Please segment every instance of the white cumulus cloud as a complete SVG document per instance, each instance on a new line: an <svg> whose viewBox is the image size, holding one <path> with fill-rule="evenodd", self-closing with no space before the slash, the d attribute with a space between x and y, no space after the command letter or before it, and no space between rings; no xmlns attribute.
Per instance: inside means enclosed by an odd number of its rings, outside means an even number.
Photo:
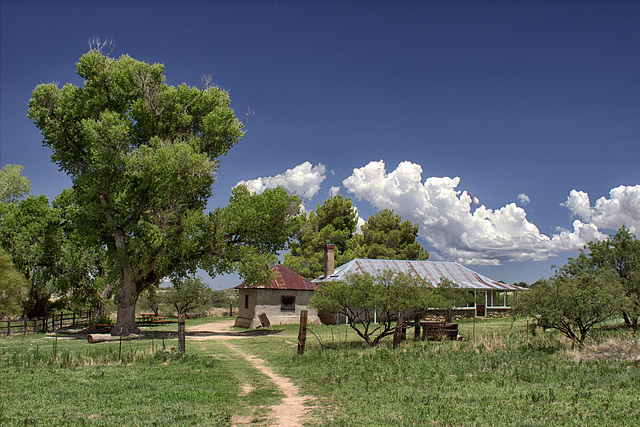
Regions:
<svg viewBox="0 0 640 427"><path fill-rule="evenodd" d="M269 188L274 188L281 186L291 193L307 198L311 198L318 193L321 184L326 178L325 171L325 167L322 163L314 166L308 161L303 163L285 171L284 173L269 177L262 177L245 181L239 181L235 186L243 184L251 191L260 194Z"/></svg>
<svg viewBox="0 0 640 427"><path fill-rule="evenodd" d="M584 221L593 224L599 228L613 229L614 230L625 224L632 232L636 233L640 232L640 185L633 186L621 186L611 189L609 193L609 198L603 197L599 198L592 207L590 202L589 195L582 191L572 190L569 195L564 205L570 210L572 214L580 218Z"/></svg>
<svg viewBox="0 0 640 427"><path fill-rule="evenodd" d="M420 224L419 234L438 252L446 258L469 264L499 264L506 261L543 260L560 251L571 251L579 249L588 241L605 237L594 224L574 221L573 231L561 230L551 236L543 235L536 226L527 219L525 210L513 203L497 209L491 209L481 204L477 198L466 191L458 190L460 177L429 177L423 183L421 166L407 161L400 163L394 171L387 173L384 161L380 160L355 169L351 175L343 181L344 187L358 198L366 201L378 209L390 208L406 219ZM472 205L478 206L472 211Z"/></svg>

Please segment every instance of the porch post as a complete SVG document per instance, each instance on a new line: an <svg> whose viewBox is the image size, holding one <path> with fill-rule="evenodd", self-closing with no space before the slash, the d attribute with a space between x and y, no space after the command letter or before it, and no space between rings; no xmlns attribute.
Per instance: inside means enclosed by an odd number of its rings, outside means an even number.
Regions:
<svg viewBox="0 0 640 427"><path fill-rule="evenodd" d="M477 290L474 289L474 320L477 315Z"/></svg>

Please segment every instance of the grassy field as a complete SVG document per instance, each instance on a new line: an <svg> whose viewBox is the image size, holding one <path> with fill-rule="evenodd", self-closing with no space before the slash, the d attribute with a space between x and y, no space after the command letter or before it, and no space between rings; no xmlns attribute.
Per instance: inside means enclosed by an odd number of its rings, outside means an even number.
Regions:
<svg viewBox="0 0 640 427"><path fill-rule="evenodd" d="M360 339L344 326L310 326L305 355L296 356L297 327L274 328L269 334L236 340L232 344L266 360L281 375L292 379L306 396L315 396L308 423L320 425L369 426L404 425L511 425L515 426L570 425L637 425L640 414L640 368L631 361L640 354L638 339L611 324L597 331L584 349L574 349L560 336L552 332L528 336L523 320L485 319L474 324L463 320L459 328L468 341L452 342L406 342L395 351L387 341L377 349L364 348ZM116 341L90 345L83 340L37 335L0 340L0 380L3 398L0 402L0 425L230 425L240 415L251 424L269 425L267 410L282 397L272 383L244 360L230 353L221 341L187 341L187 357L181 357L170 349L178 346L175 339L164 334L153 339ZM156 329L175 330L175 324ZM242 391L245 384L252 384L250 391ZM196 319L193 324L212 320Z"/></svg>

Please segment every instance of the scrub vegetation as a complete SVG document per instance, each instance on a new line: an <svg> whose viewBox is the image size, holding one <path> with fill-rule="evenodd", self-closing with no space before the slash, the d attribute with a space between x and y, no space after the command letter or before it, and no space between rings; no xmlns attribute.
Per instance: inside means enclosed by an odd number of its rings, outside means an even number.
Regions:
<svg viewBox="0 0 640 427"><path fill-rule="evenodd" d="M279 375L291 379L305 396L313 396L306 423L322 425L634 425L640 415L640 370L635 359L640 353L640 343L620 319L595 328L582 346L572 348L571 341L556 330L543 331L533 336L527 333L526 319L504 318L460 321L460 330L466 341L405 341L394 351L389 337L371 349L347 326L310 326L305 355L296 356L297 326L278 327L233 341L233 345L266 361ZM90 345L83 340L40 335L17 336L0 341L0 380L3 386L0 420L1 425L141 425L233 425L241 418L246 424L269 425L269 407L279 403L281 394L266 377L241 358L231 353L221 340L187 340L187 356L177 354L175 337L159 334L176 328L174 324L157 328L155 338L119 340ZM206 321L198 318L193 324Z"/></svg>

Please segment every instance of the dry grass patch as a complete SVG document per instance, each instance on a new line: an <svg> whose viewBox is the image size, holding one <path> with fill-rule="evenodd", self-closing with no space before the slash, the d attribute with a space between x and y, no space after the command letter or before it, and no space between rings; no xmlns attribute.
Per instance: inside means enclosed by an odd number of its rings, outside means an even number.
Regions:
<svg viewBox="0 0 640 427"><path fill-rule="evenodd" d="M582 361L599 359L617 361L631 361L637 364L640 360L640 340L634 336L619 336L617 337L611 337L600 340L594 340L587 343L580 347L565 350L564 356L577 362Z"/></svg>

